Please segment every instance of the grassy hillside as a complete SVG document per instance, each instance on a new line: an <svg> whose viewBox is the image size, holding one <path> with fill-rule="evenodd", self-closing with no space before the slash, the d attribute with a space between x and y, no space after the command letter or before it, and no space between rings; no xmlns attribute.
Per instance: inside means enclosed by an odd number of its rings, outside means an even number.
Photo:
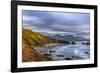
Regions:
<svg viewBox="0 0 100 73"><path fill-rule="evenodd" d="M22 32L23 42L28 45L31 46L42 46L46 44L55 43L59 42L53 39L51 39L45 36L40 34L27 29L23 29Z"/></svg>
<svg viewBox="0 0 100 73"><path fill-rule="evenodd" d="M36 52L35 53L34 47L41 46L43 46L47 44L53 43L57 43L57 41L49 38L38 33L34 32L33 32L30 30L24 29L23 27L22 32L22 57L23 55L22 61L25 62L38 61L47 61L51 59L43 55L41 55Z"/></svg>

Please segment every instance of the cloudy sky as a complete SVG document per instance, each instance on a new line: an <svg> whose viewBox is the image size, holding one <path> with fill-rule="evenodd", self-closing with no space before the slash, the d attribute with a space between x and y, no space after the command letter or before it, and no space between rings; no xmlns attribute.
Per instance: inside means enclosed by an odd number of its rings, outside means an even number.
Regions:
<svg viewBox="0 0 100 73"><path fill-rule="evenodd" d="M23 23L23 27L26 28L30 29L36 32L50 32L48 33L52 32L50 33L57 32L55 33L59 32L66 33L71 33L76 34L83 37L89 38L90 30L90 14L88 13L82 13L68 12L64 13L66 12L51 12L39 11L35 11L23 10L22 12L23 20L22 18Z"/></svg>

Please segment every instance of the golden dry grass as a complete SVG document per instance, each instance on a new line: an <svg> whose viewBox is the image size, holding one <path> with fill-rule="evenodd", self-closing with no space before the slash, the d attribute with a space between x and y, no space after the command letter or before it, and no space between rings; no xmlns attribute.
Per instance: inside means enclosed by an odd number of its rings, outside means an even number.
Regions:
<svg viewBox="0 0 100 73"><path fill-rule="evenodd" d="M47 61L51 60L51 59L43 55L41 55L36 52L35 53L34 47L43 46L47 44L54 43L56 43L54 40L50 39L49 38L38 33L32 32L31 30L23 29L22 32L22 61L24 62L28 62L41 61Z"/></svg>

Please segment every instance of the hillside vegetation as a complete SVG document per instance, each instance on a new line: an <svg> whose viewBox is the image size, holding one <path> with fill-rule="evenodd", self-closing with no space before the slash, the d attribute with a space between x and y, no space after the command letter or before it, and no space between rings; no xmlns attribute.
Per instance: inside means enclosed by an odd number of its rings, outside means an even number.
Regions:
<svg viewBox="0 0 100 73"><path fill-rule="evenodd" d="M57 43L58 41L51 39L45 36L40 34L27 29L24 29L23 27L22 32L22 57L23 55L22 61L25 62L29 62L33 61L31 62L36 61L47 61L51 60L51 59L43 55L38 54L35 50L34 47L45 46L46 44Z"/></svg>

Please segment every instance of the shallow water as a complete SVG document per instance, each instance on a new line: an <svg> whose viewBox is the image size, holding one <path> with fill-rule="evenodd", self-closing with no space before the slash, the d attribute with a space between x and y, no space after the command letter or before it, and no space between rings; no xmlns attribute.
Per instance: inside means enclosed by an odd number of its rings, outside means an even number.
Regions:
<svg viewBox="0 0 100 73"><path fill-rule="evenodd" d="M81 60L85 59L89 59L90 57L90 46L88 45L77 44L73 45L73 44L68 45L62 44L58 45L58 44L54 46L51 46L53 45L46 47L48 46L44 47L41 47L37 49L36 48L36 52L38 52L40 54L45 55L49 57L53 60L79 60L83 59Z"/></svg>

